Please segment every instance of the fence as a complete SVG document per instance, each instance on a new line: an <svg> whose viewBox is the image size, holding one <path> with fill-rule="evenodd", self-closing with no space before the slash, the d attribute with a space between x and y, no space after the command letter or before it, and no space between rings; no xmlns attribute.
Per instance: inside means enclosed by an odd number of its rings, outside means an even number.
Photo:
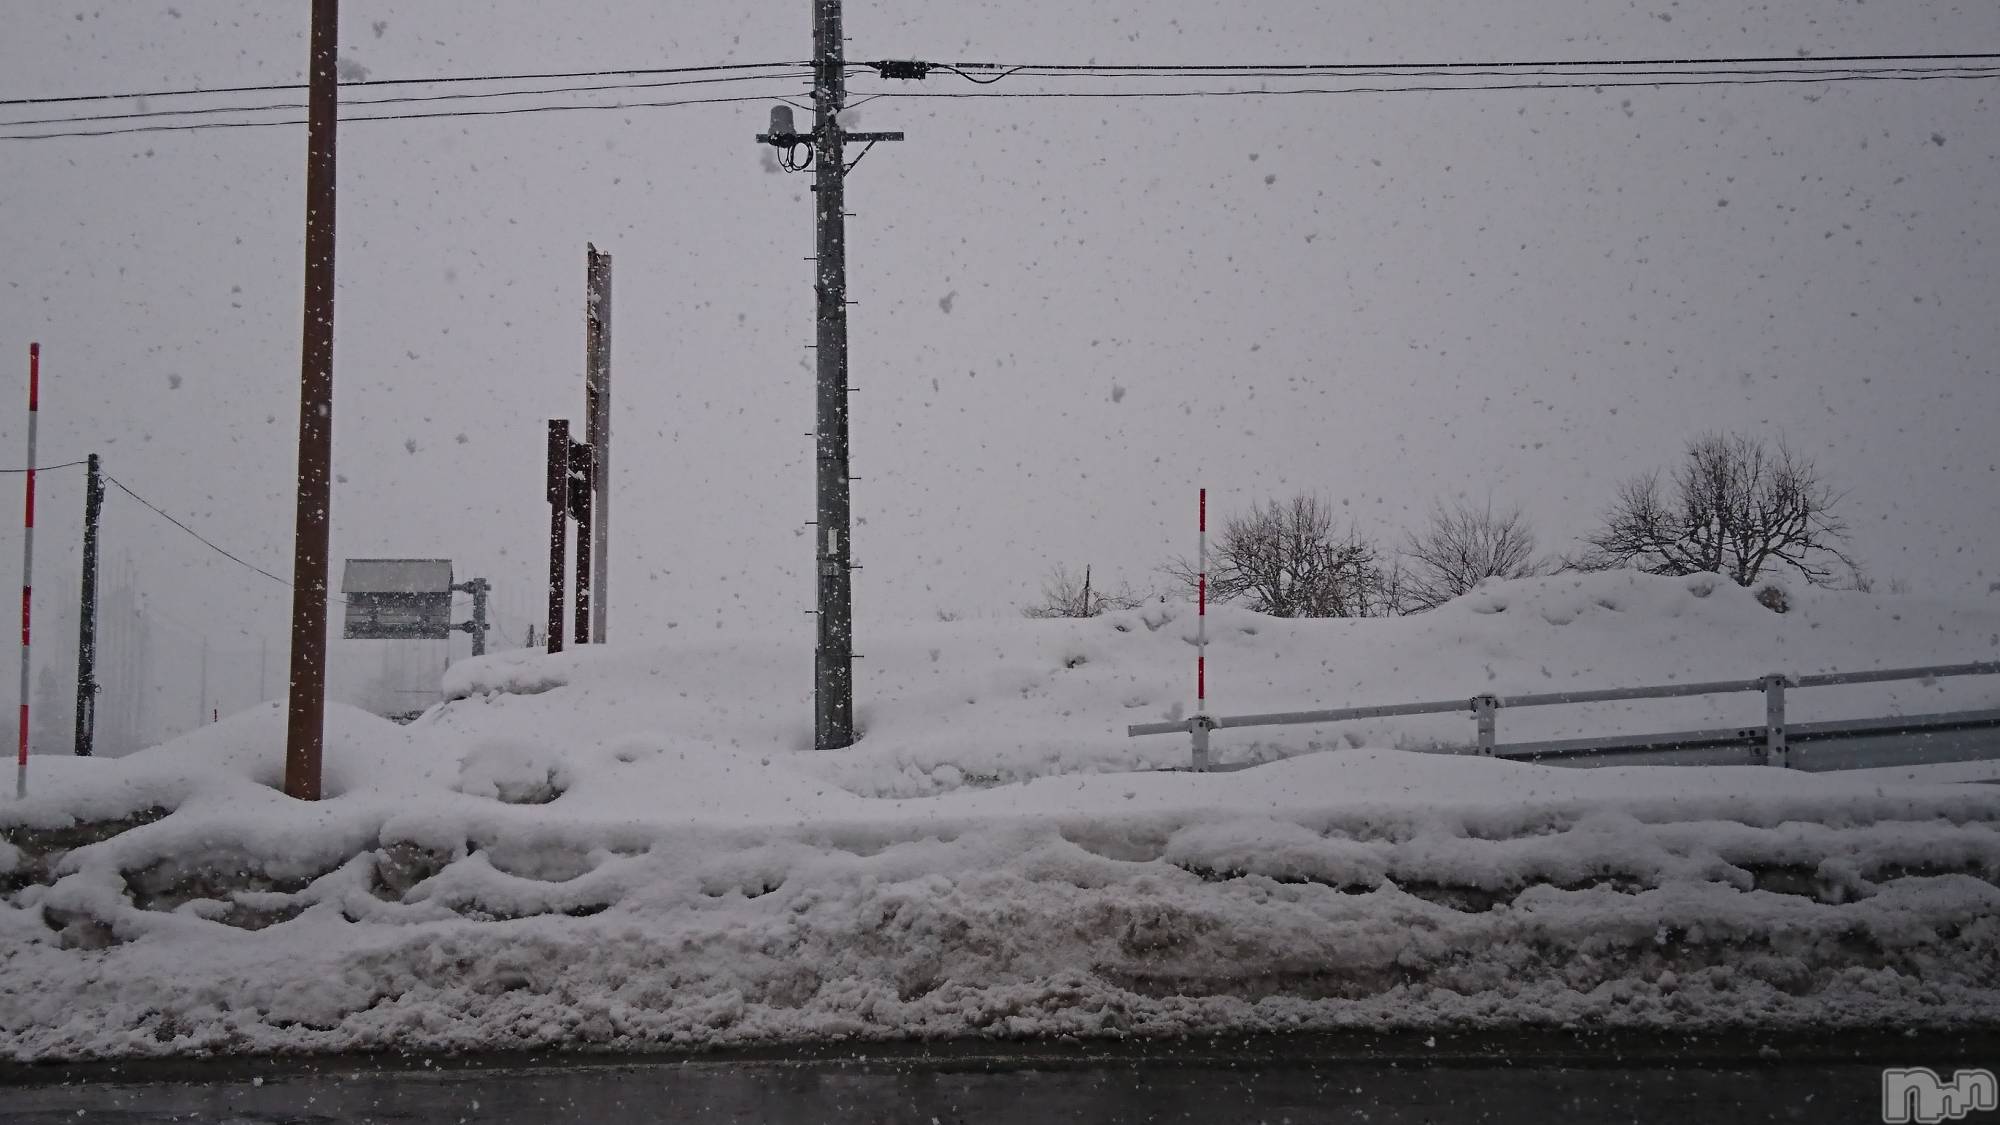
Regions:
<svg viewBox="0 0 2000 1125"><path fill-rule="evenodd" d="M1749 752L1749 759L1773 766L1791 767L1795 744L1905 740L1917 736L2000 731L2000 709L1787 726L1786 690L1981 675L2000 675L2000 661L1974 663L1798 676L1775 674L1752 679L1508 696L1488 694L1446 701L1233 716L1196 715L1184 720L1128 726L1128 737L1188 732L1192 740L1192 768L1198 772L1210 771L1209 732L1220 729L1286 725L1311 725L1386 717L1466 713L1475 725L1473 748L1481 755L1528 761L1560 761L1610 756L1683 755L1689 751ZM1762 692L1766 709L1764 725L1644 735L1503 744L1498 741L1498 713L1504 709L1741 693ZM2000 734L1991 739L1952 739L1957 757L2000 757ZM1813 764L1827 769L1837 757Z"/></svg>

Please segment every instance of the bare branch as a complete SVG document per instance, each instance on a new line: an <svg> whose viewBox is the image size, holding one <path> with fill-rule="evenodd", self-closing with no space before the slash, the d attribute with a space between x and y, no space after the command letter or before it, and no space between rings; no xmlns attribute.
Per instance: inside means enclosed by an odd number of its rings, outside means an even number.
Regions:
<svg viewBox="0 0 2000 1125"><path fill-rule="evenodd" d="M1831 585L1856 568L1843 549L1848 527L1832 511L1842 498L1821 480L1813 463L1781 441L1774 446L1747 434L1705 433L1694 438L1664 487L1657 472L1626 480L1598 530L1585 538L1586 553L1573 564L1583 570L1630 566L1650 573L1676 575L1714 571L1747 587L1774 567L1786 567L1816 585Z"/></svg>
<svg viewBox="0 0 2000 1125"><path fill-rule="evenodd" d="M1426 610L1463 595L1488 578L1519 578L1548 572L1552 565L1537 556L1535 535L1523 512L1517 508L1496 513L1489 504L1479 508L1463 502L1449 508L1441 504L1434 508L1424 529L1409 536L1401 551L1408 565L1402 589L1411 610Z"/></svg>
<svg viewBox="0 0 2000 1125"><path fill-rule="evenodd" d="M1283 617L1344 617L1381 616L1401 611L1396 582L1402 576L1393 568L1385 571L1378 547L1352 528L1337 534L1332 507L1317 497L1302 494L1285 501L1270 501L1252 511L1226 520L1213 548L1208 575L1208 598L1216 603L1241 602L1256 612ZM1198 583L1197 566L1182 556L1168 562L1165 573L1191 589Z"/></svg>

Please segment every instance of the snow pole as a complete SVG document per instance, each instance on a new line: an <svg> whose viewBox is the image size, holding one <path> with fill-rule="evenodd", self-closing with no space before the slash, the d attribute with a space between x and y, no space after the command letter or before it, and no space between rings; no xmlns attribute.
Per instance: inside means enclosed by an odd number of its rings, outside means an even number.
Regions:
<svg viewBox="0 0 2000 1125"><path fill-rule="evenodd" d="M1208 768L1208 734L1210 727L1206 704L1206 666L1205 661L1207 572L1206 487L1199 489L1198 606L1197 633L1197 694L1195 714L1190 724L1193 743L1192 765L1195 772L1205 772Z"/></svg>
<svg viewBox="0 0 2000 1125"><path fill-rule="evenodd" d="M17 800L26 798L30 720L30 653L33 543L36 475L39 374L39 343L29 343L29 379L24 520L23 577L21 608L20 695L17 770Z"/></svg>

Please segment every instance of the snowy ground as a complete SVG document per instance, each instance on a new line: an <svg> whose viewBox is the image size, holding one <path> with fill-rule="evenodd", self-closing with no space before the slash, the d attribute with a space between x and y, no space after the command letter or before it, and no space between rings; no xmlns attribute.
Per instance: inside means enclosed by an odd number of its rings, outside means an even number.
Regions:
<svg viewBox="0 0 2000 1125"><path fill-rule="evenodd" d="M1186 761L1184 738L1125 739L1124 724L1180 714L1192 655L1188 613L1161 605L1095 620L942 622L869 629L861 678L863 743L845 752L811 753L804 638L729 639L468 662L452 672L453 701L406 729L342 708L329 714L328 801L306 807L277 794L284 718L270 706L120 761L36 758L29 801L0 803L0 1046L17 1058L373 1048L612 1047L830 1037L1163 1033L1236 1029L1541 1023L1802 1026L1991 1023L2000 1009L2000 791L1992 765L1807 776L1767 768L1558 769L1415 751L1470 739L1459 718L1217 736L1219 757L1276 761L1234 774L1135 773ZM1600 574L1501 584L1424 617L1372 622L1279 622L1233 613L1212 615L1211 677L1218 711L1253 711L1990 659L2000 650L2000 611L1906 599L1808 593L1783 617L1714 582ZM1754 697L1503 716L1506 737L1723 725L1756 719ZM1796 695L1794 720L2000 705L1991 678Z"/></svg>

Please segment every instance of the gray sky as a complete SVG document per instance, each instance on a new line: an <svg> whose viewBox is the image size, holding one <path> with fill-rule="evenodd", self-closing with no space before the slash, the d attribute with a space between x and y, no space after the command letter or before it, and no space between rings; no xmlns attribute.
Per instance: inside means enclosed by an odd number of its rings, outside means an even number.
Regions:
<svg viewBox="0 0 2000 1125"><path fill-rule="evenodd" d="M858 612L869 615L1008 611L1057 560L1148 583L1162 558L1190 546L1193 488L1207 483L1224 510L1302 488L1344 500L1364 530L1393 535L1440 495L1523 503L1556 548L1589 524L1623 474L1668 462L1694 430L1736 426L1787 435L1848 491L1855 551L1879 578L1985 597L1999 550L1996 81L1156 101L877 101L858 111L861 127L907 129L851 180ZM353 125L342 132L334 555L444 555L493 580L524 625L542 582L541 440L547 416L580 413L582 246L590 239L617 256L615 632L623 639L721 627L793 628L808 646L811 382L808 178L767 172L752 141L766 108L744 105ZM111 472L252 561L289 573L301 258L302 127L0 144L0 344L10 373L44 342L43 461L103 452ZM1300 62L2000 50L2000 8L1989 3L1688 0L1618 7L1575 0L1414 0L1400 4L1055 2L961 5L851 0L849 56L1053 62ZM343 51L377 78L795 59L810 55L809 4L348 0ZM305 64L305 4L42 0L13 10L0 51L0 97L295 80ZM284 636L287 595L113 498L109 534L163 614L249 649ZM42 567L73 592L76 478L45 477ZM21 375L5 375L0 447L13 465L22 445ZM10 516L0 560L20 549ZM940 75L925 90L974 89Z"/></svg>

